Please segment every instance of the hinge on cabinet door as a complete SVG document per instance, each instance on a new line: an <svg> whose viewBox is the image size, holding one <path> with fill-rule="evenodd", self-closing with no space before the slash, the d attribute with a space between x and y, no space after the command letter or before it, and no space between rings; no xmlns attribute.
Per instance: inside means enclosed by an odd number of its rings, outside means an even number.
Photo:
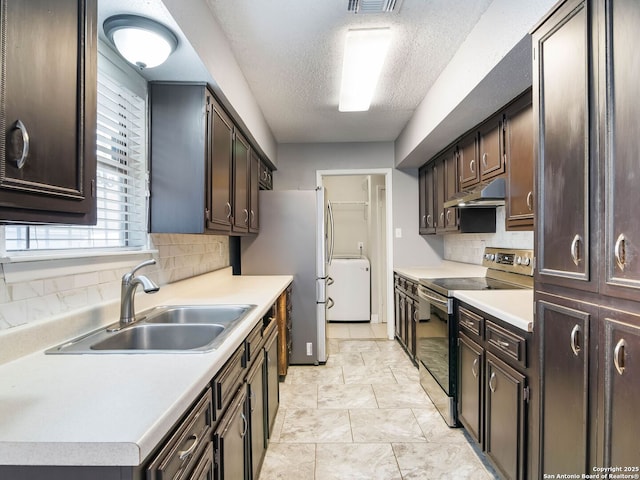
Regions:
<svg viewBox="0 0 640 480"><path fill-rule="evenodd" d="M524 388L524 401L528 403L529 403L530 399L530 387L528 386Z"/></svg>

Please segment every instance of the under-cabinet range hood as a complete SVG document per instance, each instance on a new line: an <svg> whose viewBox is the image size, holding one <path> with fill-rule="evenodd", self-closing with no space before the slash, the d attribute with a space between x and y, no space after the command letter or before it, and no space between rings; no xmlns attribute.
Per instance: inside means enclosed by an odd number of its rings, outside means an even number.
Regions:
<svg viewBox="0 0 640 480"><path fill-rule="evenodd" d="M444 208L457 207L491 207L500 206L505 204L505 179L501 177L495 179L483 182L475 186L471 190L461 191L455 198L444 203Z"/></svg>

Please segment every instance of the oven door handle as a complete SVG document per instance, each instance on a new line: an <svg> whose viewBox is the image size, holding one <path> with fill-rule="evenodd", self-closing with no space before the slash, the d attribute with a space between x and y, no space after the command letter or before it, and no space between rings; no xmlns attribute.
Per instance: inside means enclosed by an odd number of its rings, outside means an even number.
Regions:
<svg viewBox="0 0 640 480"><path fill-rule="evenodd" d="M448 314L450 309L449 299L445 299L439 298L428 293L428 290L424 287L420 285L418 291L420 297L443 307L447 310Z"/></svg>

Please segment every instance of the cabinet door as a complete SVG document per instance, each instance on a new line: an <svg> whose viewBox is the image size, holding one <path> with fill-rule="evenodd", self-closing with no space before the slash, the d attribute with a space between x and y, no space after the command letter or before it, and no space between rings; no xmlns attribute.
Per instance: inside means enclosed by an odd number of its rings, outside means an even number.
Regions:
<svg viewBox="0 0 640 480"><path fill-rule="evenodd" d="M401 340L401 332L400 328L401 322L401 313L403 306L401 294L397 287L396 287L394 291L394 302L395 312L394 319L395 333L395 337L399 340Z"/></svg>
<svg viewBox="0 0 640 480"><path fill-rule="evenodd" d="M482 444L482 414L483 410L482 397L482 390L484 374L483 363L483 348L461 333L459 337L458 360L458 418L471 436L478 444Z"/></svg>
<svg viewBox="0 0 640 480"><path fill-rule="evenodd" d="M419 199L420 221L419 225L420 229L420 234L431 234L435 233L434 206L434 185L433 164L427 164L420 169L419 176Z"/></svg>
<svg viewBox="0 0 640 480"><path fill-rule="evenodd" d="M444 193L445 200L451 200L455 198L459 191L458 174L458 156L457 151L451 150L445 154L444 163L445 176ZM447 231L457 231L459 223L458 209L451 207L444 209L444 215L445 227Z"/></svg>
<svg viewBox="0 0 640 480"><path fill-rule="evenodd" d="M247 377L247 410L249 414L249 420L251 455L251 466L252 478L257 480L259 471L266 451L266 411L265 407L266 403L265 374L264 376L265 354L260 354L256 359Z"/></svg>
<svg viewBox="0 0 640 480"><path fill-rule="evenodd" d="M231 198L231 170L233 154L233 124L218 104L214 102L211 109L210 132L209 138L210 142L210 165L208 183L209 194L208 215L208 229L224 232L230 232L232 215Z"/></svg>
<svg viewBox="0 0 640 480"><path fill-rule="evenodd" d="M524 98L512 105L505 113L504 125L506 162L508 166L507 175L506 229L533 230L534 201L533 196L534 173L533 150L533 110L529 93Z"/></svg>
<svg viewBox="0 0 640 480"><path fill-rule="evenodd" d="M446 225L444 204L445 198L445 182L446 182L444 158L441 157L436 160L433 167L434 183L434 209L435 225L436 231L443 231Z"/></svg>
<svg viewBox="0 0 640 480"><path fill-rule="evenodd" d="M600 390L603 394L604 423L598 444L603 443L603 463L605 467L637 467L640 456L640 444L637 439L640 428L640 417L636 414L640 399L640 315L635 315L603 309L600 314L603 321L601 334L599 340L601 344L600 351L602 368L599 376Z"/></svg>
<svg viewBox="0 0 640 480"><path fill-rule="evenodd" d="M477 159L477 135L474 133L463 138L458 145L459 159L459 167L458 165L460 189L463 190L479 182L480 178L480 171Z"/></svg>
<svg viewBox="0 0 640 480"><path fill-rule="evenodd" d="M538 168L537 202L536 273L539 281L592 290L596 287L590 232L590 198L595 195L590 186L590 125L589 100L591 88L589 65L589 17L585 2L567 2L534 33L534 117L536 124L534 147Z"/></svg>
<svg viewBox="0 0 640 480"><path fill-rule="evenodd" d="M215 464L216 480L237 480L245 478L245 437L248 433L248 422L245 413L245 408L246 392L244 388L240 388L236 394L229 408L221 420L214 434Z"/></svg>
<svg viewBox="0 0 640 480"><path fill-rule="evenodd" d="M0 116L3 139L0 143L0 220L58 223L96 224L96 139L97 79L96 67L97 43L96 34L97 0L23 1L2 0L0 4L2 15L0 29L0 50L2 54Z"/></svg>
<svg viewBox="0 0 640 480"><path fill-rule="evenodd" d="M271 340L266 342L265 351L266 388L267 393L266 397L267 409L267 434L270 436L275 420L279 406L279 386L278 363L278 335L274 335Z"/></svg>
<svg viewBox="0 0 640 480"><path fill-rule="evenodd" d="M524 395L526 379L524 376L490 353L486 353L486 376L485 387L486 397L485 420L485 451L505 479L524 479L525 425L525 404Z"/></svg>
<svg viewBox="0 0 640 480"><path fill-rule="evenodd" d="M248 142L237 130L234 135L233 150L233 209L232 220L233 218L233 226L232 228L234 232L248 232L249 228L249 206L248 201L249 195L250 149Z"/></svg>
<svg viewBox="0 0 640 480"><path fill-rule="evenodd" d="M579 473L589 473L589 371L590 329L593 307L566 301L567 305L557 304L557 298L549 297L552 301L538 299L536 320L540 363L540 474Z"/></svg>
<svg viewBox="0 0 640 480"><path fill-rule="evenodd" d="M636 100L640 94L640 86L637 73L640 68L640 58L636 49L640 36L638 25L640 21L640 4L633 0L605 1L607 36L606 57L601 63L607 66L606 79L601 77L601 83L606 81L607 89L601 89L601 95L606 98L606 127L602 129L605 152L604 188L605 216L605 258L606 280L604 287L608 294L637 300L640 291L640 224L634 211L640 200L638 159L640 154L640 106Z"/></svg>
<svg viewBox="0 0 640 480"><path fill-rule="evenodd" d="M260 160L256 153L252 150L251 151L250 186L250 209L249 214L250 218L249 229L250 233L257 233L259 230L259 213L258 209L259 207L258 198L259 186L260 164Z"/></svg>
<svg viewBox="0 0 640 480"><path fill-rule="evenodd" d="M417 312L418 308L416 302L412 298L408 297L406 299L406 343L407 351L412 361L416 356L416 337L415 339L416 332Z"/></svg>
<svg viewBox="0 0 640 480"><path fill-rule="evenodd" d="M502 114L493 118L480 127L479 134L480 179L485 180L496 176L505 172L504 149L503 150Z"/></svg>

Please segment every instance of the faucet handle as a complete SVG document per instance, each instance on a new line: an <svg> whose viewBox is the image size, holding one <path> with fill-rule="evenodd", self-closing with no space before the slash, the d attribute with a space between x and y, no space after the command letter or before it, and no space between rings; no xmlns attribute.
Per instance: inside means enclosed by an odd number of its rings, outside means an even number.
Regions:
<svg viewBox="0 0 640 480"><path fill-rule="evenodd" d="M149 259L139 264L133 268L129 274L129 275L133 276L137 271L146 266L157 264L155 259Z"/></svg>

